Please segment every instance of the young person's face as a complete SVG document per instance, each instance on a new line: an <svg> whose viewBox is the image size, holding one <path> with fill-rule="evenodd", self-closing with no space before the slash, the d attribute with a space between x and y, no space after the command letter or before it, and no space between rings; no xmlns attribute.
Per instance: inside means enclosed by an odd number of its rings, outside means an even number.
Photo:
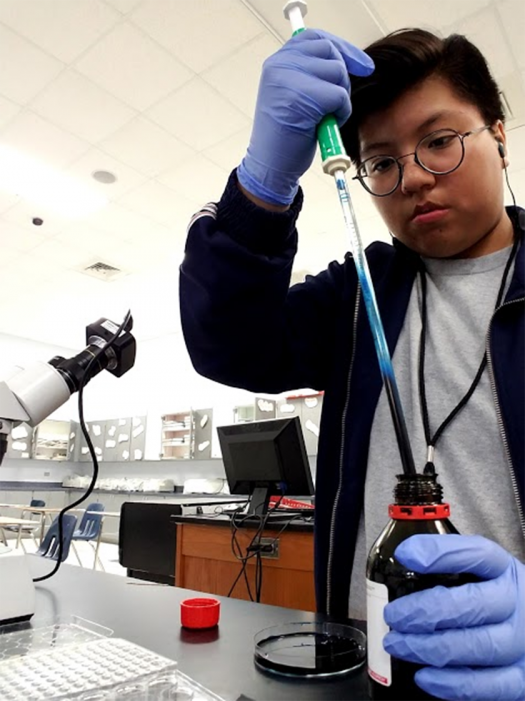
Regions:
<svg viewBox="0 0 525 701"><path fill-rule="evenodd" d="M498 152L496 137L505 144L505 131L499 120L491 129L466 137L464 141L465 157L458 169L446 175L435 175L427 172L416 163L413 155L402 159L403 177L399 187L393 193L384 197L373 197L373 201L392 235L416 252L426 257L474 257L487 254L509 245L512 240L512 225L504 209L503 190L503 160ZM461 134L482 127L485 123L477 107L457 96L447 81L436 76L431 76L401 96L388 108L366 118L359 129L361 160L376 155L389 155L397 157L413 152L421 138L436 130L444 128L454 129ZM443 213L428 217L414 217L415 208L429 203L444 209Z"/></svg>

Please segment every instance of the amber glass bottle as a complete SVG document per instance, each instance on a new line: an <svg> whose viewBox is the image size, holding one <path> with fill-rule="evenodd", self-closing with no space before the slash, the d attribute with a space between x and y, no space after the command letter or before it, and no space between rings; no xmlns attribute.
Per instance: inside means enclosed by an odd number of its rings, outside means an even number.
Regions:
<svg viewBox="0 0 525 701"><path fill-rule="evenodd" d="M390 520L372 547L367 562L368 669L370 693L372 700L411 701L435 698L425 693L414 683L414 673L421 666L392 657L383 649L382 640L389 629L383 618L383 609L388 602L411 593L439 585L453 586L472 581L472 575L422 575L406 569L394 557L395 548L405 539L416 534L449 534L458 532L449 520L450 510L449 505L442 502L442 487L438 484L433 470L425 470L431 474L399 475L394 493L395 503L389 506Z"/></svg>

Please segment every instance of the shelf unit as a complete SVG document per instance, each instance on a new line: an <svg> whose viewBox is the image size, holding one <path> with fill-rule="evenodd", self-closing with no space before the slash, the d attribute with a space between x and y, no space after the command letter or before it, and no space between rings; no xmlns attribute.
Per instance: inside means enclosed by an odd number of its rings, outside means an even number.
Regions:
<svg viewBox="0 0 525 701"><path fill-rule="evenodd" d="M68 451L70 437L71 423L68 421L61 421L49 419L43 421L36 427L34 435L33 452L34 459L51 460L67 460L69 456Z"/></svg>
<svg viewBox="0 0 525 701"><path fill-rule="evenodd" d="M193 412L190 410L162 415L161 459L187 459L191 457L193 453L193 437L194 429Z"/></svg>

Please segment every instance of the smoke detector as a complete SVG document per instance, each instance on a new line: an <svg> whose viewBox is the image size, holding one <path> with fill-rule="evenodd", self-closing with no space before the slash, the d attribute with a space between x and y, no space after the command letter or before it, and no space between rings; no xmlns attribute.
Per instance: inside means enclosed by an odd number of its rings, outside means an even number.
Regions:
<svg viewBox="0 0 525 701"><path fill-rule="evenodd" d="M104 261L98 260L85 267L81 268L80 272L107 282L116 280L126 275L127 273L121 269Z"/></svg>

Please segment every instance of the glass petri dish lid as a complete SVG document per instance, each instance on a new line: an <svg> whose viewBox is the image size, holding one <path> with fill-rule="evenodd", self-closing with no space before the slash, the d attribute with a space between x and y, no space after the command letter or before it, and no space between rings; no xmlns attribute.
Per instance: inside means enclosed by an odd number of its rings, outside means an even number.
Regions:
<svg viewBox="0 0 525 701"><path fill-rule="evenodd" d="M345 675L361 667L366 659L366 634L351 625L328 622L303 622L274 626L261 630L254 638L255 645L254 660L257 667L264 671L286 676L309 678L318 677L322 678Z"/></svg>

